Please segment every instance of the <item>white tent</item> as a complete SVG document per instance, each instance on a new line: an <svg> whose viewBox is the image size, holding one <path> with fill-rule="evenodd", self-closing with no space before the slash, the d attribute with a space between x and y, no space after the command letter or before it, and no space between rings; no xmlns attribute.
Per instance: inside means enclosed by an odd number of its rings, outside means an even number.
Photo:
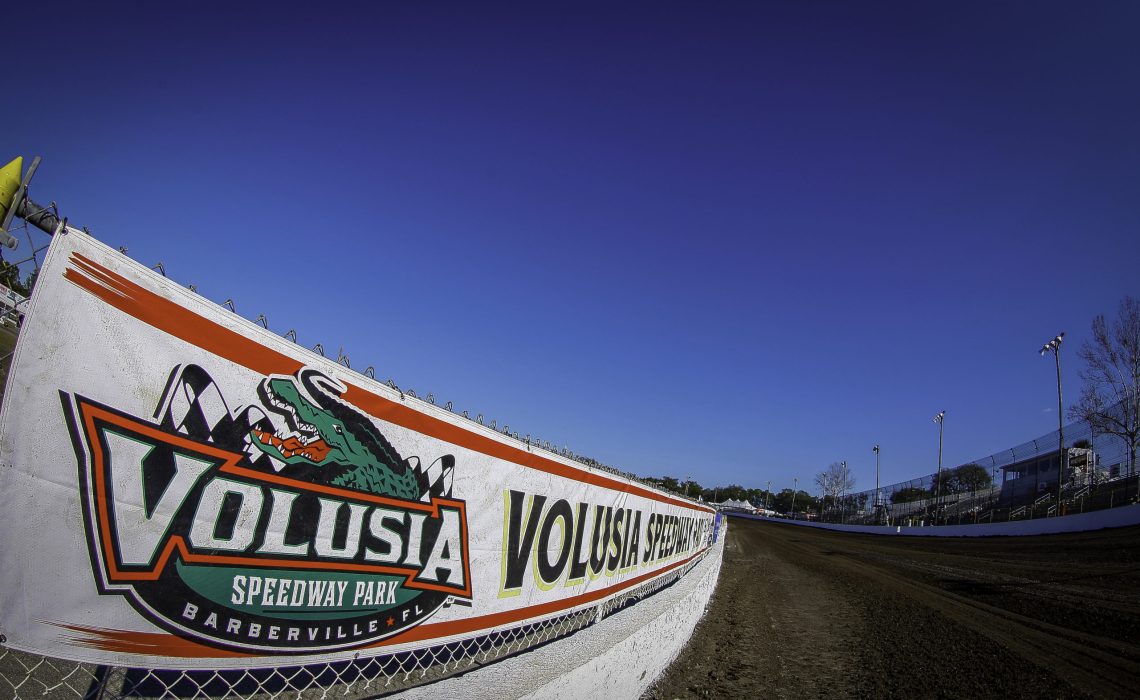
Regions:
<svg viewBox="0 0 1140 700"><path fill-rule="evenodd" d="M752 505L745 501L731 500L727 500L721 503L712 504L719 510L738 510L752 513L756 510Z"/></svg>

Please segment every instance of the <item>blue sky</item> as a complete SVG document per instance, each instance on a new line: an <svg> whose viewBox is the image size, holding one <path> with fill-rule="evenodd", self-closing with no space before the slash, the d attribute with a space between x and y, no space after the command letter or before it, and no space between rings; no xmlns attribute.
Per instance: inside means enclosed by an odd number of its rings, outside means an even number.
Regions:
<svg viewBox="0 0 1140 700"><path fill-rule="evenodd" d="M355 368L373 364L381 377L635 473L776 488L806 483L831 462L847 459L861 489L874 485L873 443L881 443L884 484L932 472L938 455L934 413L947 409L945 464L961 464L1056 428L1055 367L1036 350L1063 329L1066 397L1079 394L1077 349L1097 313L1113 314L1122 296L1135 295L1140 246L1140 6L1133 3L880 3L406 4L310 5L198 2L33 6L9 10L9 97L0 116L7 155L44 156L31 193L146 265L163 261L169 275L251 318L263 312L277 333L295 329L302 344L345 349Z"/></svg>

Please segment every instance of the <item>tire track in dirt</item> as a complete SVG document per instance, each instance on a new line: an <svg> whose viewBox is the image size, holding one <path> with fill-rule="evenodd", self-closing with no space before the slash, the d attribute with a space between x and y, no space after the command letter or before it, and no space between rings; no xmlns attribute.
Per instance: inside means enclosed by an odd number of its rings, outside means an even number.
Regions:
<svg viewBox="0 0 1140 700"><path fill-rule="evenodd" d="M823 531L787 525L732 519L719 586L689 646L646 695L651 698L741 696L804 697L1134 697L1140 683L1140 573L1140 531L1109 531L1066 536L940 540L935 538L888 538Z"/></svg>
<svg viewBox="0 0 1140 700"><path fill-rule="evenodd" d="M658 683L646 697L741 697L741 689L764 687L768 697L783 698L834 695L843 687L835 681L849 673L851 660L843 644L850 631L862 627L862 619L833 586L769 549L756 547L752 539L730 535L726 543L720 579L709 609L684 652L668 671L674 682L667 684ZM826 617L816 613L824 608L830 612ZM770 640L779 637L779 645L771 645Z"/></svg>
<svg viewBox="0 0 1140 700"><path fill-rule="evenodd" d="M914 581L879 564L873 564L840 554L834 562L837 569L847 569L848 573L874 581L880 586L904 596L995 642L1026 663L1038 666L1044 673L1059 676L1073 686L1072 692L1100 697L1131 697L1140 680L1140 646L1076 631L1042 620L1035 619L928 584Z"/></svg>

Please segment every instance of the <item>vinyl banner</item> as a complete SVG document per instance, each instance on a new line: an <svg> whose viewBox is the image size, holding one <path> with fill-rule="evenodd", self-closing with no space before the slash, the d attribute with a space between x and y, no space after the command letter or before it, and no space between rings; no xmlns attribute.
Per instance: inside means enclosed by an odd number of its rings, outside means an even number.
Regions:
<svg viewBox="0 0 1140 700"><path fill-rule="evenodd" d="M55 236L15 352L0 419L0 630L10 647L60 658L107 664L172 668L254 667L353 658L423 647L524 625L591 606L685 565L709 546L713 511L604 471L593 470L373 381L215 305L72 228Z"/></svg>

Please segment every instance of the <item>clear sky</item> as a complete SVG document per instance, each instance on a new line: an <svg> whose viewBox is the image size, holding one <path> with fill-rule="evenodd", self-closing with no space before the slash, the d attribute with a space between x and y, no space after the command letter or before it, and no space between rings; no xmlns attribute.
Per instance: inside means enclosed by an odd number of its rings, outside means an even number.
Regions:
<svg viewBox="0 0 1140 700"><path fill-rule="evenodd" d="M1036 351L1062 329L1066 397L1078 396L1078 349L1096 313L1113 314L1123 295L1140 296L1140 2L1035 2L485 4L143 3L25 4L6 8L6 96L0 117L5 155L44 156L31 194L147 265L164 262L168 275L219 302L231 297L248 319L264 312L273 330L335 350L401 385L635 473L777 489L807 483L832 461L848 459L860 489L874 486L873 444L881 443L884 484L932 472L937 460L936 412L947 409L945 463L961 464L1056 428L1056 372Z"/></svg>

